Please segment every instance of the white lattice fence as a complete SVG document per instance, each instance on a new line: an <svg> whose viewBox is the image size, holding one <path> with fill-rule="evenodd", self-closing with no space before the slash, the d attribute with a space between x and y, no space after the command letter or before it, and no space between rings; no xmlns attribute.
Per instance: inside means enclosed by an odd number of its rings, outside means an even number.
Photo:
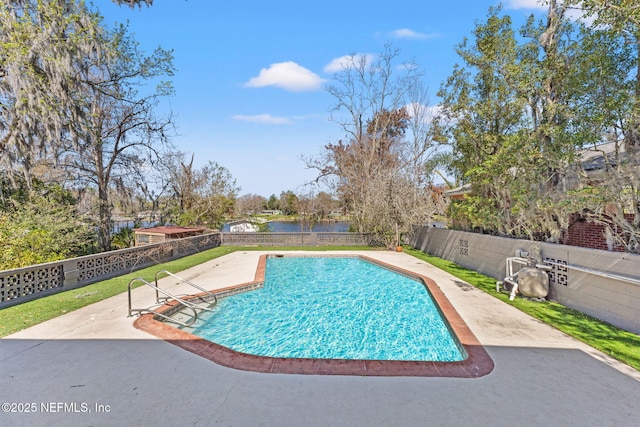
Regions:
<svg viewBox="0 0 640 427"><path fill-rule="evenodd" d="M0 271L0 308L16 304L58 292L90 284L102 280L124 274L149 266L196 253L200 251L219 246L221 241L219 233L213 233L169 241L164 243L120 250L17 269L12 270Z"/></svg>
<svg viewBox="0 0 640 427"><path fill-rule="evenodd" d="M63 287L62 265L43 265L36 268L30 267L8 271L7 274L0 274L0 303L16 299L22 297L28 296Z"/></svg>

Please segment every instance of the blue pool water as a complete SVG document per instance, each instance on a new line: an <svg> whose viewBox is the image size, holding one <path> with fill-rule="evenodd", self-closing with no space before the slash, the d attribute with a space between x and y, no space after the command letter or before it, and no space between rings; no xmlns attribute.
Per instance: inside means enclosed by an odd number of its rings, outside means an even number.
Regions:
<svg viewBox="0 0 640 427"><path fill-rule="evenodd" d="M267 259L264 288L220 299L213 312L203 316L206 322L192 333L239 352L272 357L369 360L462 361L464 356L424 285L420 282L357 258L271 257Z"/></svg>

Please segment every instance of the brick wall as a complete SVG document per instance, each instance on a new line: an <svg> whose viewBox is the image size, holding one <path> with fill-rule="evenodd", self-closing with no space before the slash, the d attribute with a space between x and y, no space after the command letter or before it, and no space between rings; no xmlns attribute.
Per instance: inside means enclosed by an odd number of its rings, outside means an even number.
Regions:
<svg viewBox="0 0 640 427"><path fill-rule="evenodd" d="M605 235L605 225L590 222L586 220L579 220L570 225L563 240L563 244L573 246L596 249L609 250ZM613 247L612 250L617 251L624 251L624 248L620 247Z"/></svg>
<svg viewBox="0 0 640 427"><path fill-rule="evenodd" d="M563 239L562 244L573 246L595 249L608 250L619 252L625 252L624 246L617 244L608 243L605 234L606 226L603 224L595 223L583 218L576 218L569 227ZM624 215L628 221L632 221L633 217L631 214ZM616 229L614 226L614 233Z"/></svg>

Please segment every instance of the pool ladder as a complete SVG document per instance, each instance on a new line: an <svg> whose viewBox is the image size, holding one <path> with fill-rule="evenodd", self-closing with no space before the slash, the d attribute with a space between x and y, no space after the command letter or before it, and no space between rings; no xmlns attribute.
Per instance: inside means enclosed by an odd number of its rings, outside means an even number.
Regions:
<svg viewBox="0 0 640 427"><path fill-rule="evenodd" d="M217 299L216 295L194 283L180 277L166 270L159 270L155 276L155 284L149 282L142 278L135 278L130 281L128 285L128 301L129 317L132 317L135 313L139 315L146 314L153 314L166 320L180 325L186 327L192 326L197 320L199 311L212 311L212 307L217 304ZM207 295L207 300L203 299L204 295L200 295L199 299L210 304L205 306L177 296L159 287L158 281L161 274L170 276L198 290ZM132 308L132 299L131 295L132 285L137 282L140 282L154 289L156 296L156 304L146 308ZM176 319L157 311L158 307L173 301L194 313L189 321L183 321Z"/></svg>

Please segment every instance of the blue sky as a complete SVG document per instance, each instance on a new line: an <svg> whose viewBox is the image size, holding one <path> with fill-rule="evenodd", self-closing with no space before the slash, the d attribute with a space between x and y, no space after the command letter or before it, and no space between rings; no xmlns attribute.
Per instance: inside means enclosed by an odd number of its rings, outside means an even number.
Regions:
<svg viewBox="0 0 640 427"><path fill-rule="evenodd" d="M454 47L472 33L475 21L485 19L489 7L499 3L491 0L452 0L446 1L398 0L391 2L362 2L326 0L321 2L245 0L241 2L205 0L156 0L151 8L133 9L118 7L108 0L96 0L95 4L102 14L106 25L129 21L129 28L144 50L149 53L158 46L174 50L176 73L172 80L177 94L167 102L175 116L178 134L173 140L178 150L195 155L195 162L199 167L211 160L227 168L242 189L239 194L255 193L265 196L291 190L299 194L311 192L304 184L315 179L315 171L307 169L300 157L320 154L327 143L335 142L344 136L339 126L327 119L333 99L323 88L332 78L331 64L340 57L351 54L378 54L388 41L401 51L402 60L415 60L425 71L425 81L429 85L430 105L438 105L436 93L458 59ZM505 10L518 24L535 9L537 0L512 0L503 2Z"/></svg>

